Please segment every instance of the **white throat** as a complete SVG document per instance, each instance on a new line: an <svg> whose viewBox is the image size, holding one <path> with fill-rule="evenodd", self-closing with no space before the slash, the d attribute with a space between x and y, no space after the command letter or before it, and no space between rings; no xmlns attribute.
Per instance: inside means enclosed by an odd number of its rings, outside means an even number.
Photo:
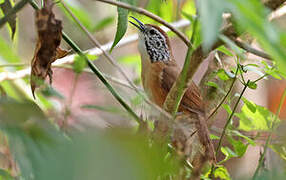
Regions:
<svg viewBox="0 0 286 180"><path fill-rule="evenodd" d="M147 65L151 63L149 55L147 52L147 49L146 49L144 36L142 32L140 32L138 33L139 37L138 44L138 49L140 53L141 57L142 70L143 69L144 69L148 67Z"/></svg>

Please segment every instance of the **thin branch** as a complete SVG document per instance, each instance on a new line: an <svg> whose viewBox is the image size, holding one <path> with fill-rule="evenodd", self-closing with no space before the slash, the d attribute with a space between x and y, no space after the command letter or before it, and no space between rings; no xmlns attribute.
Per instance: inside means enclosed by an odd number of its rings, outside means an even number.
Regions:
<svg viewBox="0 0 286 180"><path fill-rule="evenodd" d="M144 14L146 16L151 18L155 20L161 24L167 27L176 34L178 35L178 36L188 47L191 46L188 39L184 34L171 24L167 22L158 16L142 8L139 8L128 4L123 2L110 0L95 0L93 1L98 1L106 3L130 10L136 12L140 14Z"/></svg>
<svg viewBox="0 0 286 180"><path fill-rule="evenodd" d="M273 120L271 124L271 131L268 137L267 138L267 139L264 146L262 155L260 156L258 165L252 178L254 180L256 179L260 169L262 167L263 163L266 153L268 147L272 137L275 124L277 123L277 120L280 114L282 106L285 100L286 94L286 89L285 89L280 100L280 102L277 110Z"/></svg>
<svg viewBox="0 0 286 180"><path fill-rule="evenodd" d="M111 82L118 85L128 88L135 91L136 93L136 90L126 82L122 81L122 80L111 76L104 73L102 73L105 78ZM68 69L72 69L72 67L63 65L55 65L52 67L61 68ZM85 69L82 71L89 73L94 73L89 69ZM137 91L138 90L142 92L144 92L144 90L139 87L137 87Z"/></svg>
<svg viewBox="0 0 286 180"><path fill-rule="evenodd" d="M229 117L223 129L223 131L219 140L218 146L217 146L215 154L216 154L216 157L218 153L222 143L222 141L226 132L228 126L231 121L232 118L239 103L244 93L247 88L250 81L249 79L246 84L245 84L243 89L237 101L236 102L236 103L232 111L232 112Z"/></svg>
<svg viewBox="0 0 286 180"><path fill-rule="evenodd" d="M249 79L246 84L245 84L243 89L237 101L236 102L231 114L230 115L224 127L221 135L215 152L215 155L216 157L220 149L222 142L223 139L226 132L228 126L231 121L232 118L239 103L244 93L248 86L248 84L250 81ZM213 174L215 169L214 163L211 168L211 171L209 177L212 178L213 178Z"/></svg>
<svg viewBox="0 0 286 180"><path fill-rule="evenodd" d="M227 93L215 109L209 116L207 119L208 120L217 112L220 107L224 102L230 93L232 89L237 78L237 75L239 66L237 66L236 70L235 75L229 89Z"/></svg>
<svg viewBox="0 0 286 180"><path fill-rule="evenodd" d="M8 22L11 16L15 14L20 10L27 4L29 0L23 0L21 1L14 6L4 17L0 19L0 28L7 22Z"/></svg>
<svg viewBox="0 0 286 180"><path fill-rule="evenodd" d="M265 59L272 60L272 58L266 53L257 49L256 49L245 43L236 39L234 40L233 40L236 45L241 48L247 51L248 52L260 57L264 58Z"/></svg>

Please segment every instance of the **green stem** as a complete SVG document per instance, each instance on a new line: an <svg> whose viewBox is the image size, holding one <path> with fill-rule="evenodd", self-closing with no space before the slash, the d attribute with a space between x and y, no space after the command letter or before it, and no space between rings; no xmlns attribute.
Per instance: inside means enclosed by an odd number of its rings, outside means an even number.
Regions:
<svg viewBox="0 0 286 180"><path fill-rule="evenodd" d="M123 99L108 82L103 75L98 69L87 57L77 45L63 32L62 33L63 38L70 47L80 56L86 61L89 67L94 73L102 82L107 88L111 93L126 110L139 124L141 123L141 119L140 118ZM29 1L33 8L38 9L39 9L38 5L36 4L34 0L29 0Z"/></svg>
<svg viewBox="0 0 286 180"><path fill-rule="evenodd" d="M210 114L207 120L209 120L218 110L224 102L230 93L232 89L237 78L238 68L239 70L239 66L238 64L236 70L235 75L229 89L227 93L219 104L216 108L211 114L211 116Z"/></svg>
<svg viewBox="0 0 286 180"><path fill-rule="evenodd" d="M170 91L165 101L164 105L164 109L165 109L169 112L170 112L173 117L175 116L177 112L181 101L185 92L187 83L187 75L191 62L191 57L194 50L193 46L190 45L188 48L187 55L186 55L183 68L178 78L173 86ZM193 32L189 44L193 44L194 38L194 36L196 32L197 18L194 22L193 27ZM171 101L170 98L172 99L172 97L174 97L174 101ZM175 91L172 89L176 88Z"/></svg>
<svg viewBox="0 0 286 180"><path fill-rule="evenodd" d="M282 96L280 100L279 106L277 110L274 118L271 125L271 132L267 138L267 139L264 146L263 150L263 154L260 156L258 165L252 178L252 180L255 180L256 179L260 169L262 167L267 150L268 147L271 140L274 128L274 124L275 125L281 110L283 104L286 96L286 89L285 89Z"/></svg>
<svg viewBox="0 0 286 180"><path fill-rule="evenodd" d="M23 0L21 1L14 6L4 17L0 19L0 28L7 22L9 21L10 17L11 16L15 14L25 6L28 2L28 0Z"/></svg>
<svg viewBox="0 0 286 180"><path fill-rule="evenodd" d="M215 156L217 156L218 153L222 143L222 141L226 132L228 126L231 121L232 118L239 103L244 93L248 86L248 82L249 84L250 80L248 80L239 96L238 100L237 100L232 112L227 121L223 129L223 131L219 140L219 142L215 152ZM214 163L211 168L211 171L209 177L212 178L213 178L213 174L215 166L214 167Z"/></svg>

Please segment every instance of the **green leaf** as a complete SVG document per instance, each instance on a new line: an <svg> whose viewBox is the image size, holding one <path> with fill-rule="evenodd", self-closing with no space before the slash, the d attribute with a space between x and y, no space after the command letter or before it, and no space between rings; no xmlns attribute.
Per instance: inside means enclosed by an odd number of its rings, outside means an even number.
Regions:
<svg viewBox="0 0 286 180"><path fill-rule="evenodd" d="M0 56L6 61L10 63L13 63L20 62L20 59L16 53L13 47L9 44L1 37L0 38Z"/></svg>
<svg viewBox="0 0 286 180"><path fill-rule="evenodd" d="M236 116L240 118L239 125L239 129L242 130L247 131L260 130L264 130L269 131L271 128L271 124L274 116L272 112L269 111L269 110L262 106L260 106L250 101L243 98L243 100L245 103L241 109L241 112L239 113L235 113L235 117Z"/></svg>
<svg viewBox="0 0 286 180"><path fill-rule="evenodd" d="M220 46L216 49L219 51L223 53L228 56L233 57L234 56L232 52L225 47L224 45Z"/></svg>
<svg viewBox="0 0 286 180"><path fill-rule="evenodd" d="M257 84L255 82L251 81L248 83L248 87L251 89L257 89Z"/></svg>
<svg viewBox="0 0 286 180"><path fill-rule="evenodd" d="M117 30L114 41L111 47L110 51L110 53L113 49L118 43L122 38L126 32L127 28L128 16L129 11L123 8L118 7L117 9L118 15ZM132 5L134 2L134 0L119 0L120 2L124 2Z"/></svg>
<svg viewBox="0 0 286 180"><path fill-rule="evenodd" d="M200 20L202 24L203 44L203 46L207 49L209 49L217 39L221 27L222 21L222 14L226 8L227 2L223 0L201 0L196 3L198 3L198 7Z"/></svg>
<svg viewBox="0 0 286 180"><path fill-rule="evenodd" d="M0 169L0 179L7 180L14 180L14 179L10 174L9 172L3 169Z"/></svg>
<svg viewBox="0 0 286 180"><path fill-rule="evenodd" d="M281 67L285 70L286 66L286 54L285 50L286 44L285 42L286 38L286 34L284 30L280 29L273 23L268 20L269 10L264 7L261 1L257 0L251 0L253 1L245 0L231 0L231 10L237 24L242 28L255 37L266 52L278 62Z"/></svg>
<svg viewBox="0 0 286 180"><path fill-rule="evenodd" d="M230 159L234 157L238 157L238 155L228 147L221 147L221 152L225 155L225 159L224 159L218 163L221 164L224 162L225 162Z"/></svg>
<svg viewBox="0 0 286 180"><path fill-rule="evenodd" d="M0 7L1 9L5 16L6 15L9 13L9 12L13 7L11 2L9 1L11 0L2 0L4 1L0 2ZM9 26L11 30L11 36L13 40L16 30L16 14L12 14L14 15L10 15L8 22Z"/></svg>
<svg viewBox="0 0 286 180"><path fill-rule="evenodd" d="M210 139L213 140L219 140L221 138L213 134L210 134Z"/></svg>
<svg viewBox="0 0 286 180"><path fill-rule="evenodd" d="M244 72L245 71L250 71L255 73L259 75L259 76L263 76L264 75L263 71L262 73L258 67L260 66L256 66L252 64L247 64L249 65L242 66Z"/></svg>
<svg viewBox="0 0 286 180"><path fill-rule="evenodd" d="M225 71L224 69L220 69L217 71L217 75L221 80L225 81L230 79L228 75Z"/></svg>
<svg viewBox="0 0 286 180"><path fill-rule="evenodd" d="M232 112L232 111L231 107L227 104L223 104L222 106L227 112L229 116Z"/></svg>
<svg viewBox="0 0 286 180"><path fill-rule="evenodd" d="M240 140L236 140L229 136L228 137L228 141L230 142L234 149L235 153L237 156L238 157L242 157L245 153L247 149L248 145L247 143L246 145L244 144Z"/></svg>
<svg viewBox="0 0 286 180"><path fill-rule="evenodd" d="M219 86L214 82L209 81L205 83L207 86L215 87L215 88L219 89Z"/></svg>
<svg viewBox="0 0 286 180"><path fill-rule="evenodd" d="M64 99L64 96L60 93L50 86L46 86L45 88L41 89L41 93L46 97L56 97L60 99Z"/></svg>
<svg viewBox="0 0 286 180"><path fill-rule="evenodd" d="M21 172L21 176L25 179L30 179L31 175L37 172L40 169L35 169L36 165L30 160L35 159L41 161L44 155L43 155L61 144L60 141L64 138L61 134L48 120L45 115L39 107L33 102L26 100L21 101L23 102L16 101L10 98L0 98L0 105L1 109L0 114L0 127L3 132L8 136L9 142L9 146L16 161L19 166ZM46 149L47 146L51 148Z"/></svg>
<svg viewBox="0 0 286 180"><path fill-rule="evenodd" d="M236 45L232 40L227 37L223 35L219 35L220 39L230 47L236 54L237 55L243 58L243 59L245 58L244 53L245 51Z"/></svg>
<svg viewBox="0 0 286 180"><path fill-rule="evenodd" d="M245 104L250 111L254 113L256 112L256 104L255 104L252 102L248 100L244 97L242 97L242 99Z"/></svg>
<svg viewBox="0 0 286 180"><path fill-rule="evenodd" d="M73 68L74 72L79 74L80 73L83 71L87 64L84 58L78 55L76 55L74 59L73 66Z"/></svg>
<svg viewBox="0 0 286 180"><path fill-rule="evenodd" d="M253 141L255 140L253 140L247 136L242 134L238 131L236 130L232 130L231 132L235 135L244 139L250 144L253 146L254 146L257 144Z"/></svg>
<svg viewBox="0 0 286 180"><path fill-rule="evenodd" d="M215 169L214 173L214 177L217 178L224 180L229 180L231 179L229 174L227 170L224 166L216 166Z"/></svg>

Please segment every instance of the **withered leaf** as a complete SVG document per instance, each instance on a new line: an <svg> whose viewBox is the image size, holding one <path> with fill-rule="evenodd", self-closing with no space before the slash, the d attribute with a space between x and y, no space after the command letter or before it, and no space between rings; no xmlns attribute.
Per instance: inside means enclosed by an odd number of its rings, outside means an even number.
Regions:
<svg viewBox="0 0 286 180"><path fill-rule="evenodd" d="M51 64L57 59L66 56L69 52L59 48L62 36L62 24L60 20L56 19L54 13L52 12L53 2L48 0L43 8L37 11L36 12L35 22L38 34L38 38L37 43L31 65L31 90L35 99L34 91L38 86L39 88L40 82L44 81L48 75L51 83L52 83L52 73Z"/></svg>
<svg viewBox="0 0 286 180"><path fill-rule="evenodd" d="M12 33L11 34L13 40L14 36L14 35L16 31L16 14L13 14L12 16L11 14L8 20L8 23ZM10 11L13 8L11 3L10 0L4 0L4 2L0 4L0 7L4 15L7 15Z"/></svg>

